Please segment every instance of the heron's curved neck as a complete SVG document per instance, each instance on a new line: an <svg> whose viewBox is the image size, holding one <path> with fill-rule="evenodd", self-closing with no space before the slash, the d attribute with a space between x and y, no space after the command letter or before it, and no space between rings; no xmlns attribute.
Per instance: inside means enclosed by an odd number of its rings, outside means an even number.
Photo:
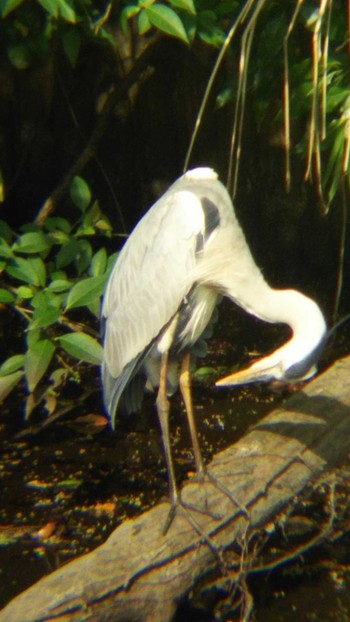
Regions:
<svg viewBox="0 0 350 622"><path fill-rule="evenodd" d="M285 323L292 329L293 337L283 348L289 347L292 359L294 351L298 353L299 360L308 355L320 342L326 332L326 324L321 310L313 300L298 291L290 289L282 290L271 288L261 276L260 284L255 280L255 288L244 287L238 298L234 296L234 291L229 294L237 303L250 313L263 320L272 323Z"/></svg>

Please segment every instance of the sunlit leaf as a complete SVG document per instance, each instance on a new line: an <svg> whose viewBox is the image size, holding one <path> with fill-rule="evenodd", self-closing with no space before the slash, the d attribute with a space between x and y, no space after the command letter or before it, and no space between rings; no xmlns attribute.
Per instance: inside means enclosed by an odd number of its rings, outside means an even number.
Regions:
<svg viewBox="0 0 350 622"><path fill-rule="evenodd" d="M1 8L1 13L2 17L5 17L18 7L20 5L25 1L23 0L2 0L0 4Z"/></svg>
<svg viewBox="0 0 350 622"><path fill-rule="evenodd" d="M152 26L152 25L149 19L145 10L143 10L139 13L138 20L138 30L140 35L144 35L145 34L149 31Z"/></svg>
<svg viewBox="0 0 350 622"><path fill-rule="evenodd" d="M64 292L68 290L72 287L72 282L69 281L65 279L56 279L51 282L48 287L49 290L56 293L60 293Z"/></svg>
<svg viewBox="0 0 350 622"><path fill-rule="evenodd" d="M52 245L50 238L45 234L45 233L41 232L34 232L26 233L19 237L13 245L12 249L16 252L27 254L42 253L41 252L49 251Z"/></svg>
<svg viewBox="0 0 350 622"><path fill-rule="evenodd" d="M17 354L19 355L14 355L10 357L6 360L3 363L0 368L0 376L6 376L10 374L12 374L17 371L23 367L24 359L24 355L22 354Z"/></svg>
<svg viewBox="0 0 350 622"><path fill-rule="evenodd" d="M13 256L13 252L12 249L5 239L1 238L0 239L0 257L5 259L9 258Z"/></svg>
<svg viewBox="0 0 350 622"><path fill-rule="evenodd" d="M75 23L77 22L78 17L75 11L73 2L70 0L57 0L58 2L58 8L60 16L66 21L74 24Z"/></svg>
<svg viewBox="0 0 350 622"><path fill-rule="evenodd" d="M122 29L125 34L127 34L128 30L128 20L130 19L140 11L140 7L136 5L129 5L124 8L121 13L121 23Z"/></svg>
<svg viewBox="0 0 350 622"><path fill-rule="evenodd" d="M34 293L32 288L31 288L27 286L19 286L17 289L17 297L19 300L24 299L28 299L32 298Z"/></svg>
<svg viewBox="0 0 350 622"><path fill-rule="evenodd" d="M46 12L53 17L57 18L58 17L59 5L59 0L38 0L39 4L43 7Z"/></svg>
<svg viewBox="0 0 350 622"><path fill-rule="evenodd" d="M88 278L76 283L69 293L66 305L66 310L88 305L93 302L101 296L103 292L107 277L106 274L101 275Z"/></svg>
<svg viewBox="0 0 350 622"><path fill-rule="evenodd" d="M3 288L0 288L0 303L7 304L11 304L13 301L14 303L15 298L14 294L8 290Z"/></svg>
<svg viewBox="0 0 350 622"><path fill-rule="evenodd" d="M178 15L174 10L167 6L159 4L154 4L151 6L144 9L151 24L165 33L178 38L187 43L189 43L188 37L182 21Z"/></svg>
<svg viewBox="0 0 350 622"><path fill-rule="evenodd" d="M194 15L196 14L196 11L193 0L169 0L170 4L174 7L180 9L182 9Z"/></svg>
<svg viewBox="0 0 350 622"><path fill-rule="evenodd" d="M80 332L78 333L68 333L60 337L58 340L63 349L70 355L79 360L98 365L101 363L102 357L102 347L94 338L84 333Z"/></svg>
<svg viewBox="0 0 350 622"><path fill-rule="evenodd" d="M106 234L107 233L112 231L112 227L107 217L105 216L103 216L97 220L95 224L96 228Z"/></svg>
<svg viewBox="0 0 350 622"><path fill-rule="evenodd" d="M106 269L107 265L107 254L106 250L103 246L93 257L89 268L89 272L91 276L98 276L104 273Z"/></svg>
<svg viewBox="0 0 350 622"><path fill-rule="evenodd" d="M23 376L23 371L17 371L5 376L0 376L0 402L2 402L7 396L17 385Z"/></svg>
<svg viewBox="0 0 350 622"><path fill-rule="evenodd" d="M70 191L70 195L73 202L83 213L86 210L90 203L91 199L91 194L90 189L88 185L84 179L76 175L71 182Z"/></svg>
<svg viewBox="0 0 350 622"><path fill-rule="evenodd" d="M33 391L46 371L51 361L55 348L52 342L46 339L38 341L30 347L30 349L24 354L24 367L27 384L31 392Z"/></svg>

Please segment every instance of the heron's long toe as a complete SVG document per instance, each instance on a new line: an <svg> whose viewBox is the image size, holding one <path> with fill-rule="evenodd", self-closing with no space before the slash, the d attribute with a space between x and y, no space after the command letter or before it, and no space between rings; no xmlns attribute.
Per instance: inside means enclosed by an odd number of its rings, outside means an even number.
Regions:
<svg viewBox="0 0 350 622"><path fill-rule="evenodd" d="M239 501L224 484L217 479L207 468L203 468L203 469L195 475L195 480L198 484L205 483L210 483L229 499L238 510L240 514L243 514L249 521L250 517L249 512L246 507L239 502Z"/></svg>

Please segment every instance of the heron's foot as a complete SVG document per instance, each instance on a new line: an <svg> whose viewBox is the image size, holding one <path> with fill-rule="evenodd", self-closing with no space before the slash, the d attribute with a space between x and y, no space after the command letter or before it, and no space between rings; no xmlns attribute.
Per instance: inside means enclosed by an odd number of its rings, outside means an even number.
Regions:
<svg viewBox="0 0 350 622"><path fill-rule="evenodd" d="M215 544L210 536L206 533L192 514L193 511L203 515L209 516L215 520L220 520L221 517L214 515L208 511L199 509L195 506L183 502L180 497L177 497L171 500L171 507L168 514L166 522L163 529L163 536L167 533L176 515L177 514L183 517L190 525L200 538L200 541L206 544L212 552L217 561L222 573L227 575L227 567L222 553L222 549Z"/></svg>
<svg viewBox="0 0 350 622"><path fill-rule="evenodd" d="M208 509L202 509L195 505L187 503L182 500L180 496L177 496L170 500L171 505L165 525L163 531L164 536L169 529L175 517L177 512L181 515L188 519L190 517L191 520L188 521L194 520L190 513L195 512L201 515L207 516L216 521L222 520L222 516L219 515L212 512Z"/></svg>
<svg viewBox="0 0 350 622"><path fill-rule="evenodd" d="M250 521L250 516L249 512L246 507L239 502L227 487L223 484L212 474L204 467L196 473L195 480L199 483L210 483L227 497L238 509L240 514L244 515Z"/></svg>

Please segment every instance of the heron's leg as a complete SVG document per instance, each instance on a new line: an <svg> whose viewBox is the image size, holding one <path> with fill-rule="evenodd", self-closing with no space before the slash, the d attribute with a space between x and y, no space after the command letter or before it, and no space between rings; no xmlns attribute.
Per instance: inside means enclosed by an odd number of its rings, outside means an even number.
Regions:
<svg viewBox="0 0 350 622"><path fill-rule="evenodd" d="M179 382L181 393L184 401L188 422L194 453L197 475L201 478L203 478L205 473L205 468L199 444L197 431L194 414L191 390L191 382L190 367L191 357L189 352L183 356L181 367Z"/></svg>
<svg viewBox="0 0 350 622"><path fill-rule="evenodd" d="M208 514L213 518L218 519L219 517L191 505L182 502L176 482L174 466L172 457L169 430L169 401L167 397L167 378L168 352L164 352L161 358L159 388L156 402L159 420L162 434L162 438L166 463L169 481L169 486L171 507L163 532L167 532L175 516L177 509L180 509L182 514L201 537L212 549L217 555L217 550L210 541L208 537L200 527L189 511L190 510L203 514Z"/></svg>
<svg viewBox="0 0 350 622"><path fill-rule="evenodd" d="M169 401L167 397L167 378L168 356L168 351L162 354L160 368L160 379L158 393L156 402L159 421L161 429L164 452L166 463L169 482L170 497L172 506L175 507L179 501L179 495L176 482L174 467L171 451L169 428Z"/></svg>
<svg viewBox="0 0 350 622"><path fill-rule="evenodd" d="M232 501L235 506L246 516L249 516L247 509L238 502L230 492L215 476L208 472L204 464L198 440L198 435L195 421L191 389L190 360L190 354L189 352L184 355L182 360L179 383L181 392L185 405L194 453L197 475L200 480L208 480Z"/></svg>

